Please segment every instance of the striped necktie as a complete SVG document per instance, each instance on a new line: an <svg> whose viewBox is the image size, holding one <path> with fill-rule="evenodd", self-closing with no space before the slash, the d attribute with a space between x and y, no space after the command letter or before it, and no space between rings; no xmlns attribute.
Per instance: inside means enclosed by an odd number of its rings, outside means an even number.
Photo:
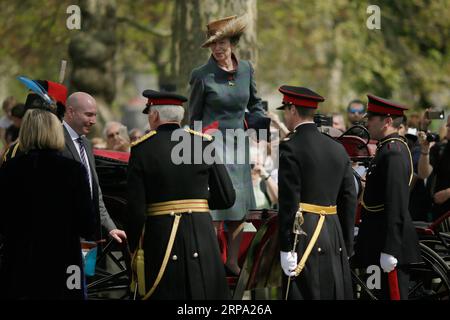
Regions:
<svg viewBox="0 0 450 320"><path fill-rule="evenodd" d="M80 158L82 163L85 168L89 184L91 193L91 197L92 195L92 183L90 177L89 171L89 167L87 162L86 151L82 137L81 136L75 140L78 142L80 149Z"/></svg>

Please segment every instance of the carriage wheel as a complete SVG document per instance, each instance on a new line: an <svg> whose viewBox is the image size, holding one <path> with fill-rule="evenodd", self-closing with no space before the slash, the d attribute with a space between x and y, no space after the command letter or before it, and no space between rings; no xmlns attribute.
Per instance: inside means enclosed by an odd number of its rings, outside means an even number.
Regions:
<svg viewBox="0 0 450 320"><path fill-rule="evenodd" d="M421 255L424 262L410 265L410 277L409 300L450 300L450 290L449 269L445 261L434 251L423 243L419 243L421 251Z"/></svg>
<svg viewBox="0 0 450 320"><path fill-rule="evenodd" d="M126 243L118 244L111 238L106 245L102 247L97 259L95 274L93 277L88 277L87 282L88 299L131 299L131 294L129 288L130 277L131 273L131 258ZM118 228L122 228L123 220L126 210L126 201L120 197L104 194L103 198L107 209Z"/></svg>
<svg viewBox="0 0 450 320"><path fill-rule="evenodd" d="M112 238L102 250L101 255L98 257L96 266L95 275L87 278L87 283L88 299L128 299L132 297L129 290L129 264L127 260L129 259L126 249L122 246L116 244ZM106 260L109 260L109 265L112 269L106 269ZM117 258L113 252L120 255Z"/></svg>
<svg viewBox="0 0 450 320"><path fill-rule="evenodd" d="M436 252L424 243L419 242L423 262L409 265L410 278L409 293L408 300L450 300L450 270L446 261ZM358 269L351 269L354 287L355 299L373 300L377 299L373 293L366 285L366 280L367 276L364 272L360 273Z"/></svg>

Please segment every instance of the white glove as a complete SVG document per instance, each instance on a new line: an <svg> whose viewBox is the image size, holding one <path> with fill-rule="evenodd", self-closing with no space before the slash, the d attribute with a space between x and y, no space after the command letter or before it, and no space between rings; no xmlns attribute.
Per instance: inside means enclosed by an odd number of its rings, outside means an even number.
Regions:
<svg viewBox="0 0 450 320"><path fill-rule="evenodd" d="M297 253L287 252L280 251L280 255L281 265L284 272L287 276L295 276L295 272L294 271L297 266Z"/></svg>
<svg viewBox="0 0 450 320"><path fill-rule="evenodd" d="M397 260L394 256L381 252L380 259L380 265L384 272L388 273L394 270L397 265Z"/></svg>

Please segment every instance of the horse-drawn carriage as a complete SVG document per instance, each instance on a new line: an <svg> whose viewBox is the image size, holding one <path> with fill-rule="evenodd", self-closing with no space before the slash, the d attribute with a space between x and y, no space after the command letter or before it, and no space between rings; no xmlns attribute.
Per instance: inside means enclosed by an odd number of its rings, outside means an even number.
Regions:
<svg viewBox="0 0 450 320"><path fill-rule="evenodd" d="M279 262L279 247L277 235L278 222L277 212L273 210L253 210L247 214L246 221L252 224L255 230L245 233L240 252L241 274L237 277L229 277L228 281L233 293L233 299L240 300L244 298L244 292L251 293L245 297L256 299L281 299L281 268ZM431 224L416 222L416 228L420 237L420 246L423 262L410 265L411 276L410 283L410 299L422 299L445 300L450 299L450 236L449 230L450 212ZM121 293L113 296L119 298L130 298L128 287L128 281L130 274L130 255L126 245L120 246L110 240L103 248L97 262L96 275L88 280L88 291L90 298L112 297L105 293L117 291ZM119 227L125 225L127 220L125 195L126 189L126 177L128 154L101 151L97 150L95 154L99 178L104 197L105 204L110 214ZM367 166L375 151L376 147L370 142L368 132L362 127L356 127L349 130L337 139L345 148L351 159L356 163ZM352 268L352 277L354 284L355 299L376 299L366 282L367 275L364 270ZM106 257L116 270L108 272L104 267ZM219 233L219 241L226 241L224 236ZM355 173L355 181L359 182L360 177Z"/></svg>
<svg viewBox="0 0 450 320"><path fill-rule="evenodd" d="M111 238L107 241L100 241L95 273L96 274L88 278L87 286L88 290L88 295L90 299L129 298L129 283L131 268L131 261L128 247L125 243L121 245ZM126 192L126 182L129 153L104 151L105 150L94 150L94 153L99 181L103 194L103 199L106 207L111 217L119 229L123 229L127 225Z"/></svg>

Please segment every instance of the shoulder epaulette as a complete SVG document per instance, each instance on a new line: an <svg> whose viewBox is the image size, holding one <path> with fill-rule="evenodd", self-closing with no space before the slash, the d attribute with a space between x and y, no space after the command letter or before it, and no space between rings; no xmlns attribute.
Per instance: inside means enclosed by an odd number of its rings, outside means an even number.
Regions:
<svg viewBox="0 0 450 320"><path fill-rule="evenodd" d="M213 139L214 138L210 135L206 134L196 131L195 131L191 129L183 129L187 132L191 133L191 134L203 137L209 141L212 141Z"/></svg>
<svg viewBox="0 0 450 320"><path fill-rule="evenodd" d="M6 160L10 159L14 158L19 147L19 142L17 142L9 147L5 152L3 156L3 162L8 161ZM8 159L8 154L11 152L11 153Z"/></svg>
<svg viewBox="0 0 450 320"><path fill-rule="evenodd" d="M155 130L153 130L143 136L137 140L131 143L131 147L133 147L148 139L157 133L157 131Z"/></svg>
<svg viewBox="0 0 450 320"><path fill-rule="evenodd" d="M409 147L407 146L407 142L401 137L397 138L390 138L380 143L379 144L377 148L377 149L381 149L384 146L386 146L386 149L389 150L393 150L395 149L391 149L391 144L396 144L394 143L399 142L406 146L408 149L409 151ZM398 148L397 150L399 150Z"/></svg>

